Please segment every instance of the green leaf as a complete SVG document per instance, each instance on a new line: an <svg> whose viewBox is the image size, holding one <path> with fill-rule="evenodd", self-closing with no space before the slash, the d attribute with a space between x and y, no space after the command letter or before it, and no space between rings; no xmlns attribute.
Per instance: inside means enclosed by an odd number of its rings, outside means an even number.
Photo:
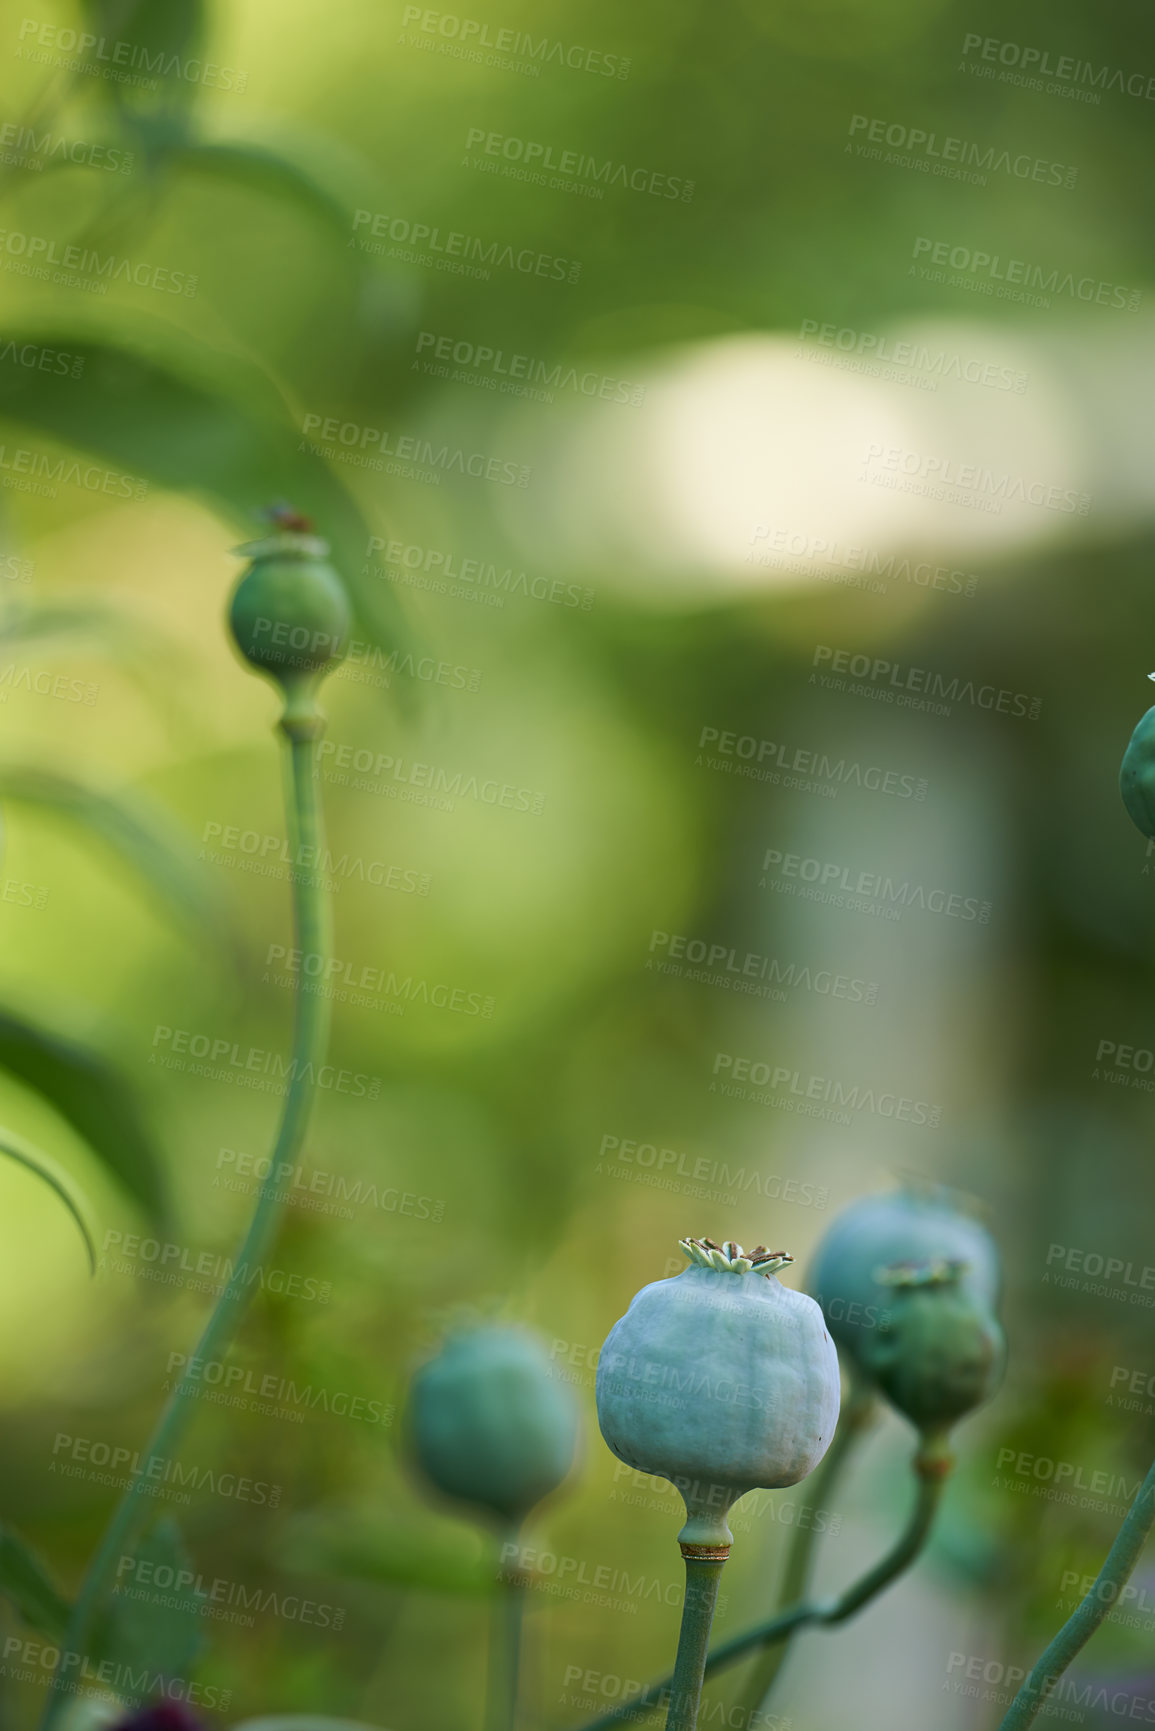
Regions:
<svg viewBox="0 0 1155 1731"><path fill-rule="evenodd" d="M45 1567L26 1543L7 1527L0 1526L0 1592L11 1600L25 1622L42 1633L59 1638L67 1625L70 1607L51 1579Z"/></svg>
<svg viewBox="0 0 1155 1731"><path fill-rule="evenodd" d="M46 1032L4 1011L0 1011L0 1067L42 1096L63 1117L154 1222L162 1223L167 1215L167 1187L162 1162L124 1080L108 1063L88 1049Z"/></svg>
<svg viewBox="0 0 1155 1731"><path fill-rule="evenodd" d="M112 42L127 41L153 59L158 49L164 52L166 63L174 53L183 61L197 54L205 32L205 8L202 0L126 0L83 0L82 9L89 29ZM115 109L130 113L141 108L189 109L201 88L196 82L176 75L165 77L159 72L160 92L145 92L125 81L94 79L95 93L108 99Z"/></svg>
<svg viewBox="0 0 1155 1731"><path fill-rule="evenodd" d="M324 459L311 453L300 419L267 376L235 354L215 359L189 344L179 372L172 351L181 340L171 328L135 319L132 351L101 339L38 330L35 341L67 343L68 351L85 359L81 377L64 377L25 368L6 385L4 417L68 444L99 454L112 466L175 491L203 495L233 520L244 539L252 539L259 511L281 498L313 519L332 548L335 563L348 586L366 635L393 648L403 641L399 610L390 585L362 572L371 528L356 503L340 484Z"/></svg>
<svg viewBox="0 0 1155 1731"><path fill-rule="evenodd" d="M151 1676L187 1677L204 1641L203 1597L180 1585L181 1579L193 1580L196 1573L175 1520L165 1515L137 1545L133 1553L138 1562L152 1563L152 1578L160 1570L163 1578L174 1582L163 1590L146 1584L134 1585L135 1572L122 1579L106 1611L96 1642L101 1657L132 1670L146 1669Z"/></svg>
<svg viewBox="0 0 1155 1731"><path fill-rule="evenodd" d="M131 865L165 904L200 934L206 926L221 931L222 910L192 854L191 844L150 804L137 795L111 794L52 772L26 766L0 764L0 801L9 800L63 816L84 826Z"/></svg>
<svg viewBox="0 0 1155 1731"><path fill-rule="evenodd" d="M465 1532L455 1524L375 1518L359 1511L345 1515L321 1514L301 1518L287 1533L284 1548L286 1566L308 1573L330 1574L374 1583L474 1597L486 1597L495 1593L498 1567L491 1549L473 1532Z"/></svg>
<svg viewBox="0 0 1155 1731"><path fill-rule="evenodd" d="M33 1150L11 1131L0 1129L0 1154L6 1155L35 1173L56 1192L72 1216L82 1235L88 1256L90 1273L94 1274L96 1266L95 1248L86 1224L73 1199L61 1180L51 1171L43 1155Z"/></svg>
<svg viewBox="0 0 1155 1731"><path fill-rule="evenodd" d="M231 141L190 141L165 153L165 165L176 169L216 176L274 197L297 203L309 214L330 228L344 246L351 231L352 200L346 202L329 188L312 169L265 145L255 142Z"/></svg>

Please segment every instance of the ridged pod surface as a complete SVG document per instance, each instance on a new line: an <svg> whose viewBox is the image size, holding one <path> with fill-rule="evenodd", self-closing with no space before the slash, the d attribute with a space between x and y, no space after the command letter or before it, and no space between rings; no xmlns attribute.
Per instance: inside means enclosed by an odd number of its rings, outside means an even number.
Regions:
<svg viewBox="0 0 1155 1731"><path fill-rule="evenodd" d="M1123 757L1120 773L1120 790L1126 810L1141 833L1148 838L1155 838L1155 706L1143 715L1133 732Z"/></svg>
<svg viewBox="0 0 1155 1731"><path fill-rule="evenodd" d="M415 1375L411 1390L409 1424L414 1453L425 1476L447 1496L490 1512L506 1523L519 1523L535 1505L562 1483L573 1465L579 1438L579 1417L571 1389L551 1376L551 1364L540 1342L525 1330L488 1324L459 1331Z"/></svg>
<svg viewBox="0 0 1155 1731"><path fill-rule="evenodd" d="M818 1307L809 1297L781 1286L774 1273L760 1274L736 1244L714 1249L739 1254L726 1266L704 1266L697 1260L681 1274L643 1287L610 1333L600 1354L596 1383L599 1424L609 1449L631 1467L670 1480L683 1494L689 1519L682 1539L729 1543L725 1513L740 1496L757 1487L782 1488L798 1482L813 1470L829 1446L838 1417L840 1389L837 1355ZM774 1258L775 1270L791 1258Z"/></svg>

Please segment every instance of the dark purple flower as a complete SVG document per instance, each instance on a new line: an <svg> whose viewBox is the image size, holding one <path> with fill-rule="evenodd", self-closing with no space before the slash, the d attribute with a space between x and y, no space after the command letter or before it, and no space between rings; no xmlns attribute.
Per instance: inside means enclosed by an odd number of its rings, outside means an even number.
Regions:
<svg viewBox="0 0 1155 1731"><path fill-rule="evenodd" d="M202 1731L202 1726L185 1704L177 1701L161 1700L138 1710L125 1719L116 1722L110 1731Z"/></svg>

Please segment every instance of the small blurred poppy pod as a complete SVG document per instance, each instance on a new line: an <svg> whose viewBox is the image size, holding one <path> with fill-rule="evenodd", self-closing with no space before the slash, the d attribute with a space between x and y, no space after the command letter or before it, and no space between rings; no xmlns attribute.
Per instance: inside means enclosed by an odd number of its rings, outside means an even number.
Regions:
<svg viewBox="0 0 1155 1731"><path fill-rule="evenodd" d="M1155 838L1155 708L1150 708L1135 727L1123 757L1120 773L1120 790L1126 810L1139 831L1148 838Z"/></svg>
<svg viewBox="0 0 1155 1731"><path fill-rule="evenodd" d="M571 1390L553 1376L549 1359L537 1337L515 1327L482 1325L452 1334L438 1354L417 1371L411 1387L409 1423L413 1451L424 1476L445 1495L490 1513L503 1524L519 1524L537 1504L560 1485L573 1466L581 1424Z"/></svg>
<svg viewBox="0 0 1155 1731"><path fill-rule="evenodd" d="M859 1368L869 1371L868 1358L879 1315L891 1304L890 1292L877 1278L877 1269L899 1263L956 1260L966 1265L959 1274L963 1286L993 1312L998 1302L1001 1281L1000 1258L995 1243L981 1222L954 1205L949 1191L937 1187L926 1191L909 1186L899 1190L860 1198L835 1217L818 1246L807 1274L807 1289L820 1304L835 1342Z"/></svg>
<svg viewBox="0 0 1155 1731"><path fill-rule="evenodd" d="M986 1305L963 1285L964 1264L955 1261L898 1264L878 1271L877 1280L893 1294L893 1303L872 1333L867 1369L887 1399L921 1431L936 1431L948 1428L995 1393L1006 1358L1002 1330Z"/></svg>
<svg viewBox="0 0 1155 1731"><path fill-rule="evenodd" d="M240 652L251 665L287 688L323 674L346 657L353 615L342 581L328 561L328 544L313 533L307 520L284 510L274 516L273 532L263 539L246 544L235 550L252 561L233 594L230 606L230 626Z"/></svg>

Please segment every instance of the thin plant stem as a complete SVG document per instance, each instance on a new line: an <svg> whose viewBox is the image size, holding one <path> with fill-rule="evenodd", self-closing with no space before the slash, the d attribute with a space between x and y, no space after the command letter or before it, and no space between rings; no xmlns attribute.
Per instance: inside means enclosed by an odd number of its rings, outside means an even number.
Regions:
<svg viewBox="0 0 1155 1731"><path fill-rule="evenodd" d="M670 1681L670 1694L665 1731L696 1731L711 1631L719 1590L721 1575L728 1553L723 1547L721 1555L706 1556L699 1554L700 1547L685 1545L683 1551L686 1578L684 1598L674 1672Z"/></svg>
<svg viewBox="0 0 1155 1731"><path fill-rule="evenodd" d="M831 1445L808 1485L813 1503L817 1508L825 1508L854 1448L872 1419L876 1404L874 1393L860 1378L854 1376L850 1398L843 1410ZM777 1611L802 1600L808 1589L813 1565L817 1527L799 1525L794 1529L776 1602ZM752 1672L740 1704L745 1711L747 1722L752 1722L754 1712L762 1706L789 1652L790 1641L789 1637L766 1647Z"/></svg>
<svg viewBox="0 0 1155 1731"><path fill-rule="evenodd" d="M291 1075L272 1155L247 1232L226 1285L219 1296L189 1362L222 1359L229 1350L253 1291L253 1271L261 1266L274 1244L283 1210L283 1194L277 1174L294 1161L302 1145L315 1091L315 1079L328 1045L329 1005L323 994L302 989L299 975L295 999ZM186 1370L171 1391L132 1480L118 1502L84 1578L60 1647L60 1653L40 1731L50 1731L65 1703L70 1674L90 1656L101 1613L123 1556L130 1551L154 1506L146 1493L151 1483L146 1467L153 1458L170 1458L195 1409L196 1383ZM286 805L294 859L320 858L323 852L323 822L317 794L314 746L324 723L315 710L311 718L285 716L280 724L289 744ZM328 905L318 875L304 871L292 875L295 944L302 954L327 957L331 946Z"/></svg>
<svg viewBox="0 0 1155 1731"><path fill-rule="evenodd" d="M519 1569L500 1575L493 1606L488 1661L486 1731L516 1731L521 1671L521 1652L526 1590L526 1579ZM519 1544L520 1529L514 1526L509 1535L514 1544Z"/></svg>
<svg viewBox="0 0 1155 1731"><path fill-rule="evenodd" d="M1022 1731L1033 1723L1058 1681L1115 1605L1134 1568L1155 1522L1155 1465L1154 1461L1116 1535L1098 1576L1074 1612L1052 1640L1020 1688L999 1727L999 1731Z"/></svg>
<svg viewBox="0 0 1155 1731"><path fill-rule="evenodd" d="M790 1606L768 1621L734 1637L710 1651L703 1666L705 1677L727 1668L764 1647L789 1639L796 1631L806 1626L833 1627L853 1616L903 1572L919 1554L929 1534L951 1463L942 1435L922 1437L912 1465L919 1482L916 1504L898 1541L879 1563L830 1603L804 1602ZM660 1705L676 1679L670 1675L597 1719L586 1724L580 1731L603 1731Z"/></svg>

